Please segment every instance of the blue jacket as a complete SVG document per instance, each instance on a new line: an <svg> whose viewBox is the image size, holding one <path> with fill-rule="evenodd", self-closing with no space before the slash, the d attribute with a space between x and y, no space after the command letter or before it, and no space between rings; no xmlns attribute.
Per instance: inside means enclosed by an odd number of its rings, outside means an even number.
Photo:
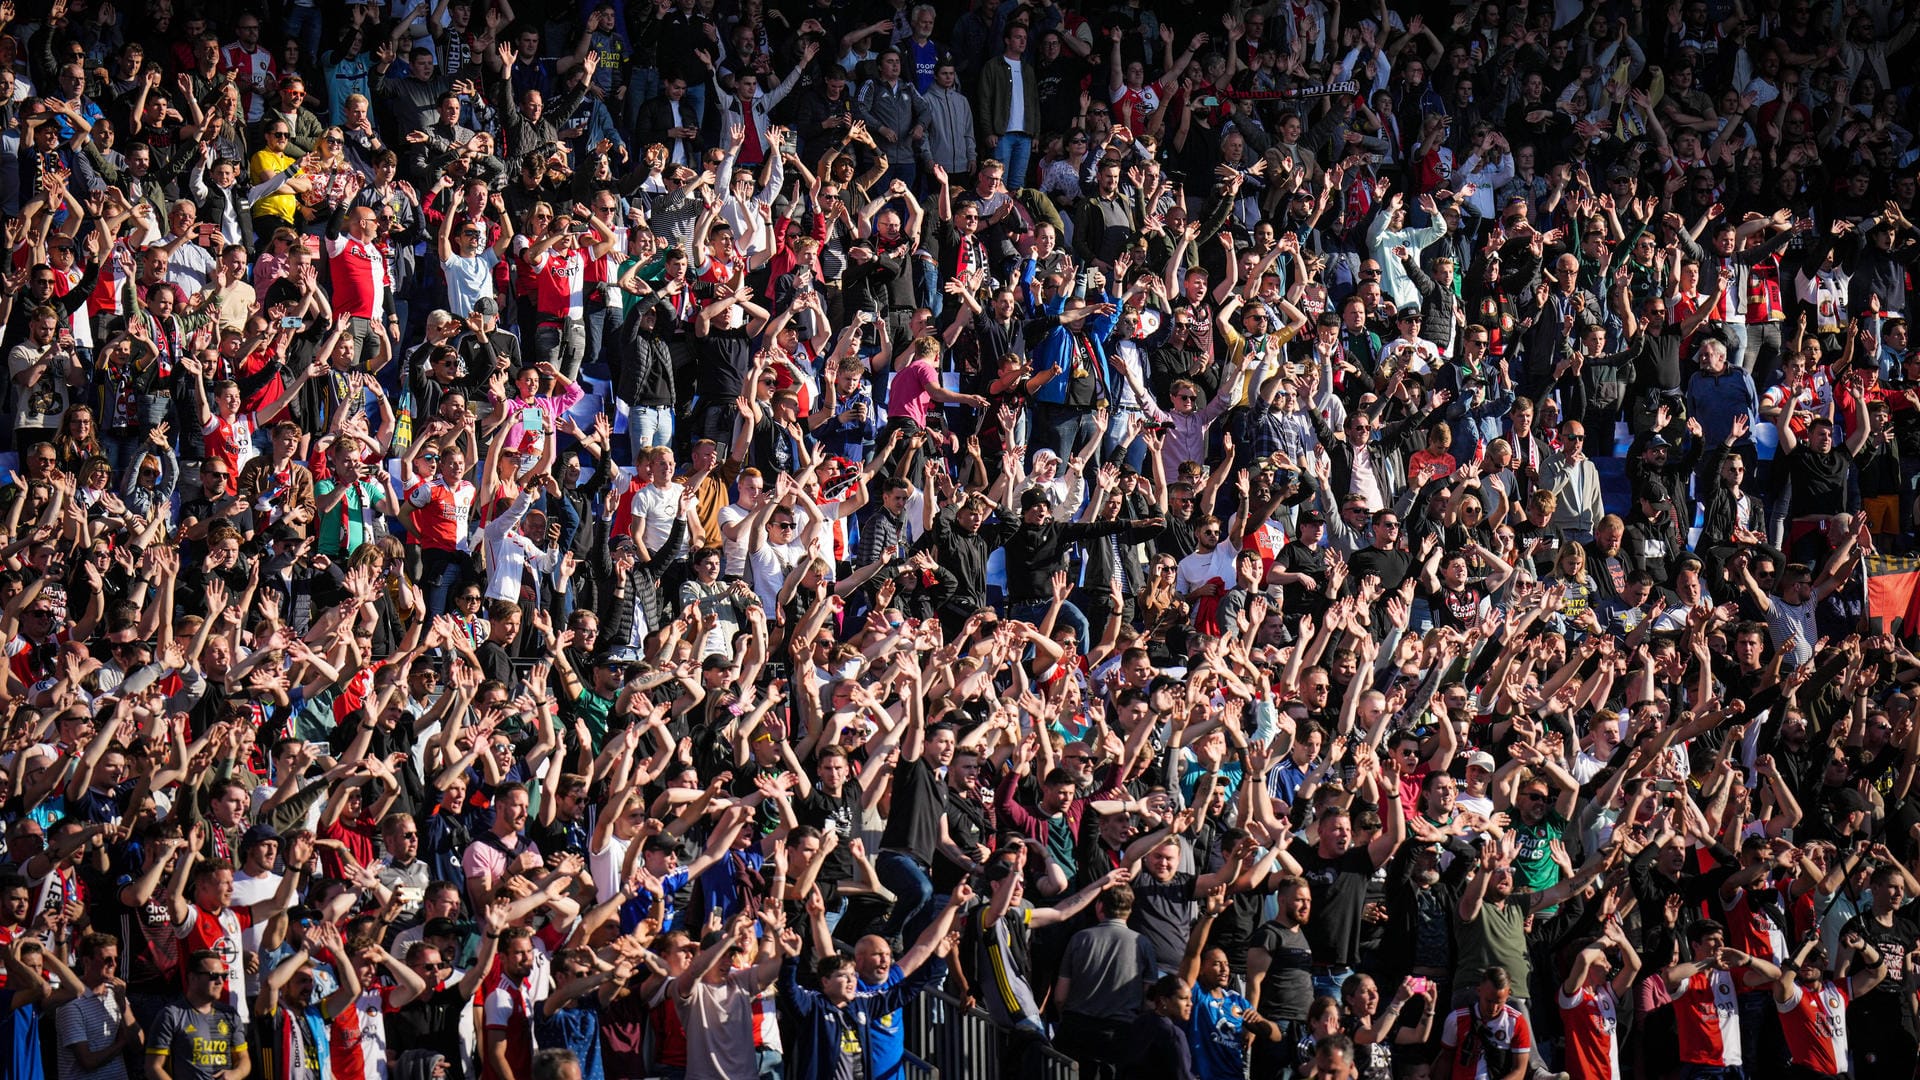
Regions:
<svg viewBox="0 0 1920 1080"><path fill-rule="evenodd" d="M1075 326L1063 325L1054 327L1034 351L1033 365L1036 372L1051 369L1055 373L1033 396L1035 401L1064 405L1070 382L1073 350L1072 337ZM1094 374L1103 388L1097 397L1112 401L1105 352L1105 341L1117 324L1118 311L1110 314L1093 315L1080 322L1077 327L1090 341L1095 363ZM1065 297L1057 297L1043 305L1040 318L1056 318L1065 311ZM1103 291L1096 297L1088 297L1088 304L1113 303L1114 299Z"/></svg>
<svg viewBox="0 0 1920 1080"><path fill-rule="evenodd" d="M1687 386L1688 409L1700 421L1704 445L1719 446L1731 432L1734 416L1745 412L1750 423L1759 423L1759 396L1751 376L1738 367L1731 366L1718 377L1699 370L1693 374ZM1750 443L1750 436L1741 442Z"/></svg>
<svg viewBox="0 0 1920 1080"><path fill-rule="evenodd" d="M798 985L798 959L787 959L781 968L781 997L798 1021L795 1044L786 1057L791 1080L833 1080L843 1037L851 1030L862 1043L862 1077L871 1079L872 1054L865 1051L867 1027L878 1019L903 1008L929 986L943 979L948 968L944 960L936 956L901 982L878 992L858 992L845 1006L835 1007L821 993Z"/></svg>

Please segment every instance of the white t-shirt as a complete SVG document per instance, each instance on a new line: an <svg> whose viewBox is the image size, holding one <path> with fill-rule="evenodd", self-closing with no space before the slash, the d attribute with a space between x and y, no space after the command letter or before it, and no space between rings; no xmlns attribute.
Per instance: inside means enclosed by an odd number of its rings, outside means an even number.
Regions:
<svg viewBox="0 0 1920 1080"><path fill-rule="evenodd" d="M744 508L737 503L731 503L720 509L719 522L722 529L723 575L731 577L745 576L747 566L746 531L742 529L734 539L726 539L725 530L745 520L754 512Z"/></svg>
<svg viewBox="0 0 1920 1080"><path fill-rule="evenodd" d="M448 310L457 318L465 319L470 315L474 304L479 298L495 296L493 271L499 262L499 257L492 248L483 248L478 255L469 257L456 254L449 257L444 263L448 297Z"/></svg>
<svg viewBox="0 0 1920 1080"><path fill-rule="evenodd" d="M232 906L247 907L268 900L277 892L282 880L281 875L270 872L260 877L253 877L243 872L236 872L233 879ZM240 937L242 948L248 952L260 952L265 925L257 923L242 928ZM246 989L249 997L257 993L259 975L248 972L245 976Z"/></svg>
<svg viewBox="0 0 1920 1080"><path fill-rule="evenodd" d="M604 904L620 891L622 884L621 872L631 842L621 839L610 831L605 848L590 853L589 869L596 887L596 903Z"/></svg>
<svg viewBox="0 0 1920 1080"><path fill-rule="evenodd" d="M1024 113L1024 74L1022 60L1005 59L1011 70L1011 91L1006 132L1030 132Z"/></svg>
<svg viewBox="0 0 1920 1080"><path fill-rule="evenodd" d="M1213 578L1219 578L1230 588L1235 580L1234 564L1237 552L1231 543L1223 541L1209 553L1195 552L1185 557L1179 562L1176 580L1176 591L1184 596Z"/></svg>
<svg viewBox="0 0 1920 1080"><path fill-rule="evenodd" d="M670 482L664 485L650 484L636 491L631 501L632 514L643 521L642 540L649 554L659 553L679 513L679 502L684 490L679 482Z"/></svg>
<svg viewBox="0 0 1920 1080"><path fill-rule="evenodd" d="M751 583L765 610L771 614L778 610L778 596L788 573L810 554L806 544L797 541L778 545L769 541L748 556Z"/></svg>

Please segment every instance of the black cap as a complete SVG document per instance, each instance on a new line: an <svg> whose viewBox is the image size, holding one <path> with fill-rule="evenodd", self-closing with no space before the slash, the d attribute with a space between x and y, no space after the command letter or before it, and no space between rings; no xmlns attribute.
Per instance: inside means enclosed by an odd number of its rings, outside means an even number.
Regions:
<svg viewBox="0 0 1920 1080"><path fill-rule="evenodd" d="M1051 505L1049 495L1041 488L1036 486L1027 489L1021 496L1020 505L1022 511L1038 507Z"/></svg>
<svg viewBox="0 0 1920 1080"><path fill-rule="evenodd" d="M1407 303L1399 306L1396 311L1395 318L1398 319L1422 315L1422 310L1419 304L1413 303Z"/></svg>
<svg viewBox="0 0 1920 1080"><path fill-rule="evenodd" d="M1664 502L1670 497L1664 482L1657 479L1650 479L1645 483L1639 496L1642 500L1654 502Z"/></svg>
<svg viewBox="0 0 1920 1080"><path fill-rule="evenodd" d="M474 314L497 317L500 313L497 301L491 297L481 297L473 303L471 310Z"/></svg>
<svg viewBox="0 0 1920 1080"><path fill-rule="evenodd" d="M281 838L279 833L270 826L265 824L255 824L245 831L239 845L239 849L243 856L261 843L278 843Z"/></svg>
<svg viewBox="0 0 1920 1080"><path fill-rule="evenodd" d="M429 920L423 925L422 932L424 938L451 938L456 939L462 936L460 924L449 918L441 917Z"/></svg>
<svg viewBox="0 0 1920 1080"><path fill-rule="evenodd" d="M1325 526L1327 522L1324 516L1315 510L1308 510L1299 515L1297 521L1299 527L1305 527L1310 525L1319 526Z"/></svg>

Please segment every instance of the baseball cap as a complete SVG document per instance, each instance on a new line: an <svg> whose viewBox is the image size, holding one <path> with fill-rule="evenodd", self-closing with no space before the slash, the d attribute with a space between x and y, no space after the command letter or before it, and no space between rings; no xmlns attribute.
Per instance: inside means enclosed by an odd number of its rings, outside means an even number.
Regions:
<svg viewBox="0 0 1920 1080"><path fill-rule="evenodd" d="M500 314L497 301L491 297L481 297L473 303L471 310L475 315L496 316Z"/></svg>
<svg viewBox="0 0 1920 1080"><path fill-rule="evenodd" d="M1468 768L1477 767L1490 771L1494 771L1496 766L1493 757L1484 751L1475 750L1468 753L1465 758L1465 763Z"/></svg>

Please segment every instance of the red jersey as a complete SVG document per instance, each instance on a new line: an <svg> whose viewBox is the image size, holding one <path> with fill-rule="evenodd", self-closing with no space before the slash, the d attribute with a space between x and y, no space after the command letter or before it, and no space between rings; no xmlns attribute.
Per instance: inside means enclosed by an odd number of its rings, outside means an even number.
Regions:
<svg viewBox="0 0 1920 1080"><path fill-rule="evenodd" d="M536 291L536 304L543 321L578 320L583 316L583 287L586 261L579 250L560 251L555 248L550 248L530 260Z"/></svg>
<svg viewBox="0 0 1920 1080"><path fill-rule="evenodd" d="M1561 991L1556 994L1566 1040L1564 1065L1568 1074L1592 1080L1619 1080L1620 1074L1617 1050L1617 1021L1616 1000L1611 986L1604 984L1598 987L1583 987L1572 997Z"/></svg>
<svg viewBox="0 0 1920 1080"><path fill-rule="evenodd" d="M390 274L386 259L375 242L358 240L349 234L343 234L323 241L331 287L330 295L334 312L338 318L358 317L372 319L384 308L385 291L390 281Z"/></svg>
<svg viewBox="0 0 1920 1080"><path fill-rule="evenodd" d="M203 443L206 454L224 462L228 469L226 494L231 496L237 493L237 480L241 467L259 453L252 442L256 424L253 414L239 413L229 419L215 415L209 419L203 429Z"/></svg>
<svg viewBox="0 0 1920 1080"><path fill-rule="evenodd" d="M1794 984L1786 1001L1775 1000L1783 1030L1793 1063L1826 1076L1840 1076L1848 1074L1851 1064L1845 1013L1852 998L1845 985L1823 980L1816 989Z"/></svg>
<svg viewBox="0 0 1920 1080"><path fill-rule="evenodd" d="M1477 1002L1449 1013L1442 1031L1442 1044L1450 1050L1453 1063L1451 1080L1494 1080L1511 1072L1519 1054L1532 1052L1531 1033L1528 1019L1510 1005L1503 1005L1491 1019L1478 1017Z"/></svg>
<svg viewBox="0 0 1920 1080"><path fill-rule="evenodd" d="M476 486L464 479L450 487L438 473L416 487L408 494L408 501L416 508L409 521L410 527L422 547L446 551L463 550L477 494Z"/></svg>
<svg viewBox="0 0 1920 1080"><path fill-rule="evenodd" d="M222 48L221 68L233 74L235 83L240 91L245 109L247 122L256 123L263 118L266 92L277 85L279 80L276 62L270 52L257 46L250 49L237 42Z"/></svg>
<svg viewBox="0 0 1920 1080"><path fill-rule="evenodd" d="M1736 989L1730 972L1722 970L1696 972L1673 998L1682 1063L1719 1067L1742 1065L1740 1023Z"/></svg>
<svg viewBox="0 0 1920 1080"><path fill-rule="evenodd" d="M1787 942L1781 927L1777 924L1762 896L1761 902L1757 903L1753 890L1740 890L1732 902L1725 906L1727 946L1776 964L1781 963L1787 954ZM1747 969L1743 966L1733 970L1737 985L1746 985L1742 977Z"/></svg>
<svg viewBox="0 0 1920 1080"><path fill-rule="evenodd" d="M175 925L175 933L181 944L181 955L188 956L199 950L211 950L216 952L235 976L228 981L226 1004L235 1009L244 1021L248 1015L248 1004L244 990L244 980L237 976L243 970L242 955L242 933L253 925L250 907L227 907L218 912L210 912L194 904L186 921ZM180 968L183 978L187 977L189 965L181 964Z"/></svg>
<svg viewBox="0 0 1920 1080"><path fill-rule="evenodd" d="M532 1016L527 982L507 979L497 967L485 980L482 993L482 1004L485 1040L504 1039L506 1043L506 1059L515 1076L531 1076L533 1043ZM490 1060L483 1055L482 1080L513 1080L497 1074Z"/></svg>

